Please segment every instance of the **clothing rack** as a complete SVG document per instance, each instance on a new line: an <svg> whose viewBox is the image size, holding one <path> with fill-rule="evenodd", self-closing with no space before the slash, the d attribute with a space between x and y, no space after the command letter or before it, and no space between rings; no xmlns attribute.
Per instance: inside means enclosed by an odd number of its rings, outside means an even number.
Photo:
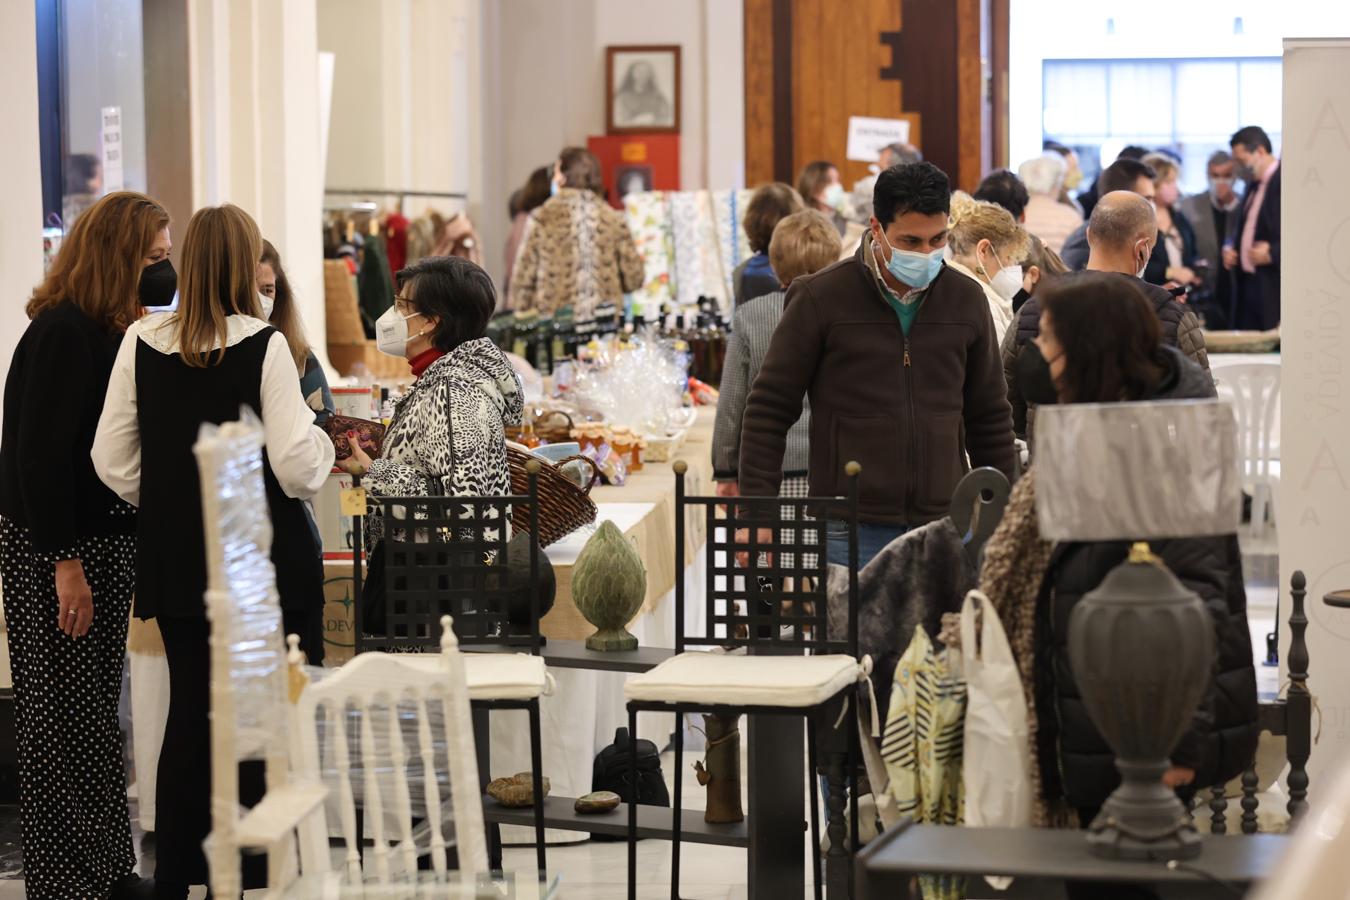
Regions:
<svg viewBox="0 0 1350 900"><path fill-rule="evenodd" d="M464 192L451 192L397 189L358 189L357 188L325 188L324 195L352 195L397 197L400 213L406 215L406 202L408 198L423 198L468 201L468 194ZM346 205L331 206L325 201L324 211L347 209L351 207Z"/></svg>

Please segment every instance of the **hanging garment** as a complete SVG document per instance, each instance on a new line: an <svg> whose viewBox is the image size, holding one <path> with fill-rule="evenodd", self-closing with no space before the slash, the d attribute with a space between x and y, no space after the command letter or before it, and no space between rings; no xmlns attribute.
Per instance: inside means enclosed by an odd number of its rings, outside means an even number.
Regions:
<svg viewBox="0 0 1350 900"><path fill-rule="evenodd" d="M626 195L624 199L627 222L639 254L643 259L645 270L645 283L634 295L641 298L648 307L656 309L673 301L675 296L673 262L674 254L672 224L667 200L668 194L663 192L639 192Z"/></svg>
<svg viewBox="0 0 1350 900"><path fill-rule="evenodd" d="M410 222L407 217L395 211L387 217L384 223L384 231L386 239L388 263L391 272L395 274L406 266L408 262L408 243Z"/></svg>
<svg viewBox="0 0 1350 900"><path fill-rule="evenodd" d="M942 614L959 612L964 595L976 586L976 574L963 545L961 536L947 517L912 530L893 541L859 573L859 595L858 630L860 655L870 655L874 662L874 680L879 708L887 708L892 674L909 635L920 625L934 638L940 633ZM831 635L846 635L848 616L848 573L843 567L830 566L827 581L829 600L829 627Z"/></svg>
<svg viewBox="0 0 1350 900"><path fill-rule="evenodd" d="M679 306L692 306L697 304L700 297L705 295L703 254L705 253L696 193L681 191L668 194L674 245L675 295Z"/></svg>
<svg viewBox="0 0 1350 900"><path fill-rule="evenodd" d="M919 823L952 826L961 824L963 808L962 763L963 733L967 696L965 683L960 674L959 655L947 650L936 652L923 626L915 626L911 642L896 667L881 750L898 813ZM964 895L965 876L919 876L925 900L960 900Z"/></svg>
<svg viewBox="0 0 1350 900"><path fill-rule="evenodd" d="M702 269L701 294L715 300L724 316L729 316L731 311L731 295L729 287L731 270L724 267L716 222L716 211L710 191L695 191L695 203L698 240L700 245L699 258Z"/></svg>
<svg viewBox="0 0 1350 900"><path fill-rule="evenodd" d="M365 242L362 264L357 276L360 305L367 337L374 338L374 322L394 304L394 286L386 254L384 239L379 235L372 235Z"/></svg>

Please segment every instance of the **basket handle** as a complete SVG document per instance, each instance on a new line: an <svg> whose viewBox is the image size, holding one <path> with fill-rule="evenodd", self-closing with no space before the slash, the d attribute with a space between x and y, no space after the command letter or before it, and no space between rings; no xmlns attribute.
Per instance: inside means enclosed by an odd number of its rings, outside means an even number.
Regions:
<svg viewBox="0 0 1350 900"><path fill-rule="evenodd" d="M595 461L588 457L583 455L573 455L560 460L554 466L560 469L568 462L579 460L586 462L591 468L592 472L592 478L584 489L583 487L583 492L587 497L596 483L602 480L602 475L598 466Z"/></svg>

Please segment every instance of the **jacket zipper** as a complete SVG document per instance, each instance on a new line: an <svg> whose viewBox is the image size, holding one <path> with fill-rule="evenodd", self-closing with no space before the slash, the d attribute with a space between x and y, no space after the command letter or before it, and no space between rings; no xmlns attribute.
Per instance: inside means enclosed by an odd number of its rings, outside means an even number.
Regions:
<svg viewBox="0 0 1350 900"><path fill-rule="evenodd" d="M916 488L918 466L917 453L917 434L912 381L913 375L909 336L905 334L904 339L903 366L905 375L909 414L909 432L911 447L911 457L909 473L909 482L906 494L906 507L904 511L907 519L914 506L914 496Z"/></svg>

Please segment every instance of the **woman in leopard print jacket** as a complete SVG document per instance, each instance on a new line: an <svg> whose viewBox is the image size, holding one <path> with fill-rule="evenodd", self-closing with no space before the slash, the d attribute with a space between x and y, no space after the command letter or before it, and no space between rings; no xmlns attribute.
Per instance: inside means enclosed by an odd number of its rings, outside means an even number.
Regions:
<svg viewBox="0 0 1350 900"><path fill-rule="evenodd" d="M407 357L416 380L398 405L385 436L381 458L373 460L353 441L353 455L338 464L349 473L362 475L364 485L372 496L499 496L511 493L503 428L520 423L524 406L521 382L503 353L484 334L495 305L495 292L488 274L477 265L457 257L429 257L398 273L400 289L394 305L376 325L381 349ZM380 523L372 516L373 539L380 537Z"/></svg>

